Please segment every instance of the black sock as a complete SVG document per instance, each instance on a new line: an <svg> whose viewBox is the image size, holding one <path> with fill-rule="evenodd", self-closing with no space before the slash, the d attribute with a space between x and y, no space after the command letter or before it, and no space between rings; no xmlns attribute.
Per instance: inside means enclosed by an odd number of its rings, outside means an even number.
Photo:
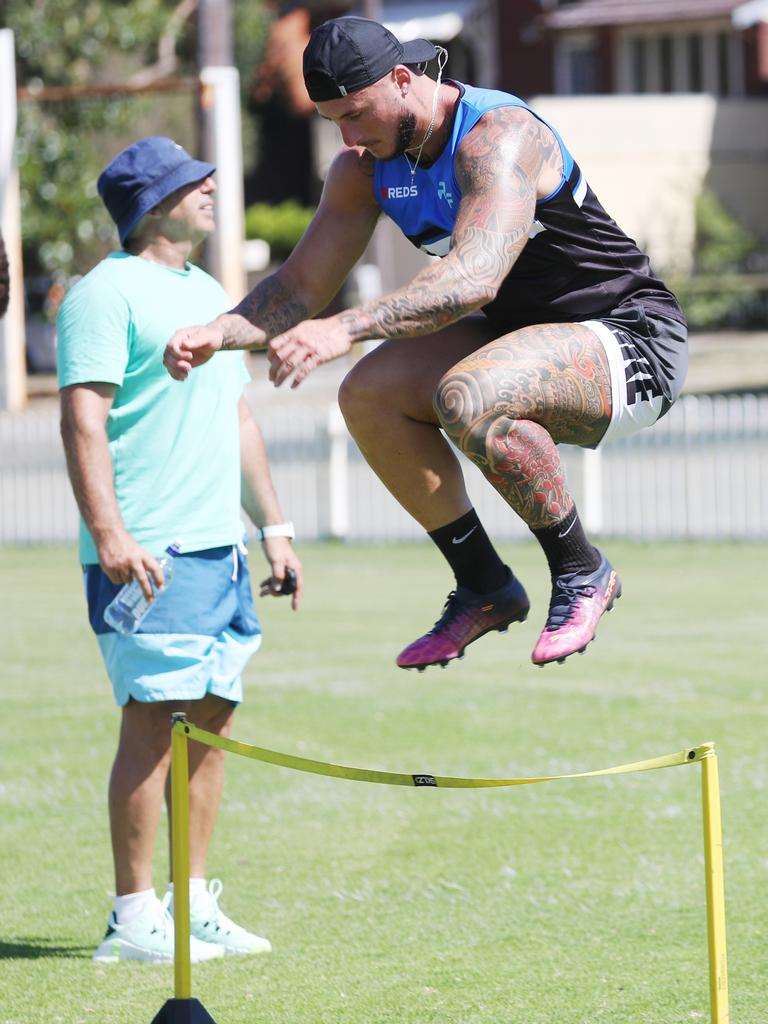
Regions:
<svg viewBox="0 0 768 1024"><path fill-rule="evenodd" d="M429 535L450 565L456 578L457 584L479 594L489 593L503 586L507 579L507 569L493 546L474 509L457 520L433 531Z"/></svg>
<svg viewBox="0 0 768 1024"><path fill-rule="evenodd" d="M601 558L600 554L591 544L586 537L575 506L571 510L562 521L551 526L531 531L542 547L548 562L552 579L558 576L571 573L589 573L598 568Z"/></svg>

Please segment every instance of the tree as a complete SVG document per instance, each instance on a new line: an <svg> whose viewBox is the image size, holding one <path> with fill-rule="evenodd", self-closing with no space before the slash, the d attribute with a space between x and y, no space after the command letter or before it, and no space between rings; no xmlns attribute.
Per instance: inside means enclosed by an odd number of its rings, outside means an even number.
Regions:
<svg viewBox="0 0 768 1024"><path fill-rule="evenodd" d="M194 75L196 0L5 0L5 24L15 32L18 84L26 96L40 98L19 103L18 156L22 198L22 231L26 274L48 274L59 280L88 270L115 242L114 226L97 196L97 176L119 144L127 144L141 134L173 134L160 115L170 104L166 97L95 95L51 101L51 87L98 87L106 82L145 87L170 76ZM264 36L264 17L260 0L239 0L235 3L239 60L251 63L258 59ZM194 106L184 119L182 142L195 149Z"/></svg>

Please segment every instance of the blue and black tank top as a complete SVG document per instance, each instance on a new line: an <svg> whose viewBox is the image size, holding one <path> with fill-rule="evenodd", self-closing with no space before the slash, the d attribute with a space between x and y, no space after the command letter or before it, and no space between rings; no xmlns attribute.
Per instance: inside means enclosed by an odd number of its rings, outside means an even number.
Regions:
<svg viewBox="0 0 768 1024"><path fill-rule="evenodd" d="M536 203L535 217L528 242L494 299L482 310L501 334L535 323L572 322L600 318L621 307L640 302L645 310L685 323L685 318L675 297L653 273L648 258L603 209L557 131L518 97L498 91L479 89L453 81L460 91L450 140L430 167L418 167L413 175L405 155L388 161L376 161L374 183L377 202L413 244L432 256L447 256L462 192L455 176L454 161L458 146L486 112L504 106L522 107L548 126L559 143L563 161L563 176L556 190Z"/></svg>

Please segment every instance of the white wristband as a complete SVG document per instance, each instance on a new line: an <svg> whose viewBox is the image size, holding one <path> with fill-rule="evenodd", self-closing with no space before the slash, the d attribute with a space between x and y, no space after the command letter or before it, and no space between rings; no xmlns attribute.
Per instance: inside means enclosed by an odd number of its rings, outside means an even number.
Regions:
<svg viewBox="0 0 768 1024"><path fill-rule="evenodd" d="M293 522L287 522L279 524L268 525L261 528L257 528L256 532L259 540L263 541L270 538L279 537L285 537L291 539L295 538L295 531Z"/></svg>

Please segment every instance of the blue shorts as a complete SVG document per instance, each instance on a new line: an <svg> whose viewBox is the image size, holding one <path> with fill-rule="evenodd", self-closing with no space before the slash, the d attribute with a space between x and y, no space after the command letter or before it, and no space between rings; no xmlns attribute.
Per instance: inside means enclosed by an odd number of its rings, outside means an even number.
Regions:
<svg viewBox="0 0 768 1024"><path fill-rule="evenodd" d="M130 698L144 702L202 699L207 692L236 703L242 702L242 670L261 644L261 631L252 596L244 546L235 545L178 555L174 560L174 575L170 587L158 597L135 634L125 635L116 632L105 622L102 614L122 585L111 583L98 564L83 567L90 623L95 632L117 704L123 707Z"/></svg>

